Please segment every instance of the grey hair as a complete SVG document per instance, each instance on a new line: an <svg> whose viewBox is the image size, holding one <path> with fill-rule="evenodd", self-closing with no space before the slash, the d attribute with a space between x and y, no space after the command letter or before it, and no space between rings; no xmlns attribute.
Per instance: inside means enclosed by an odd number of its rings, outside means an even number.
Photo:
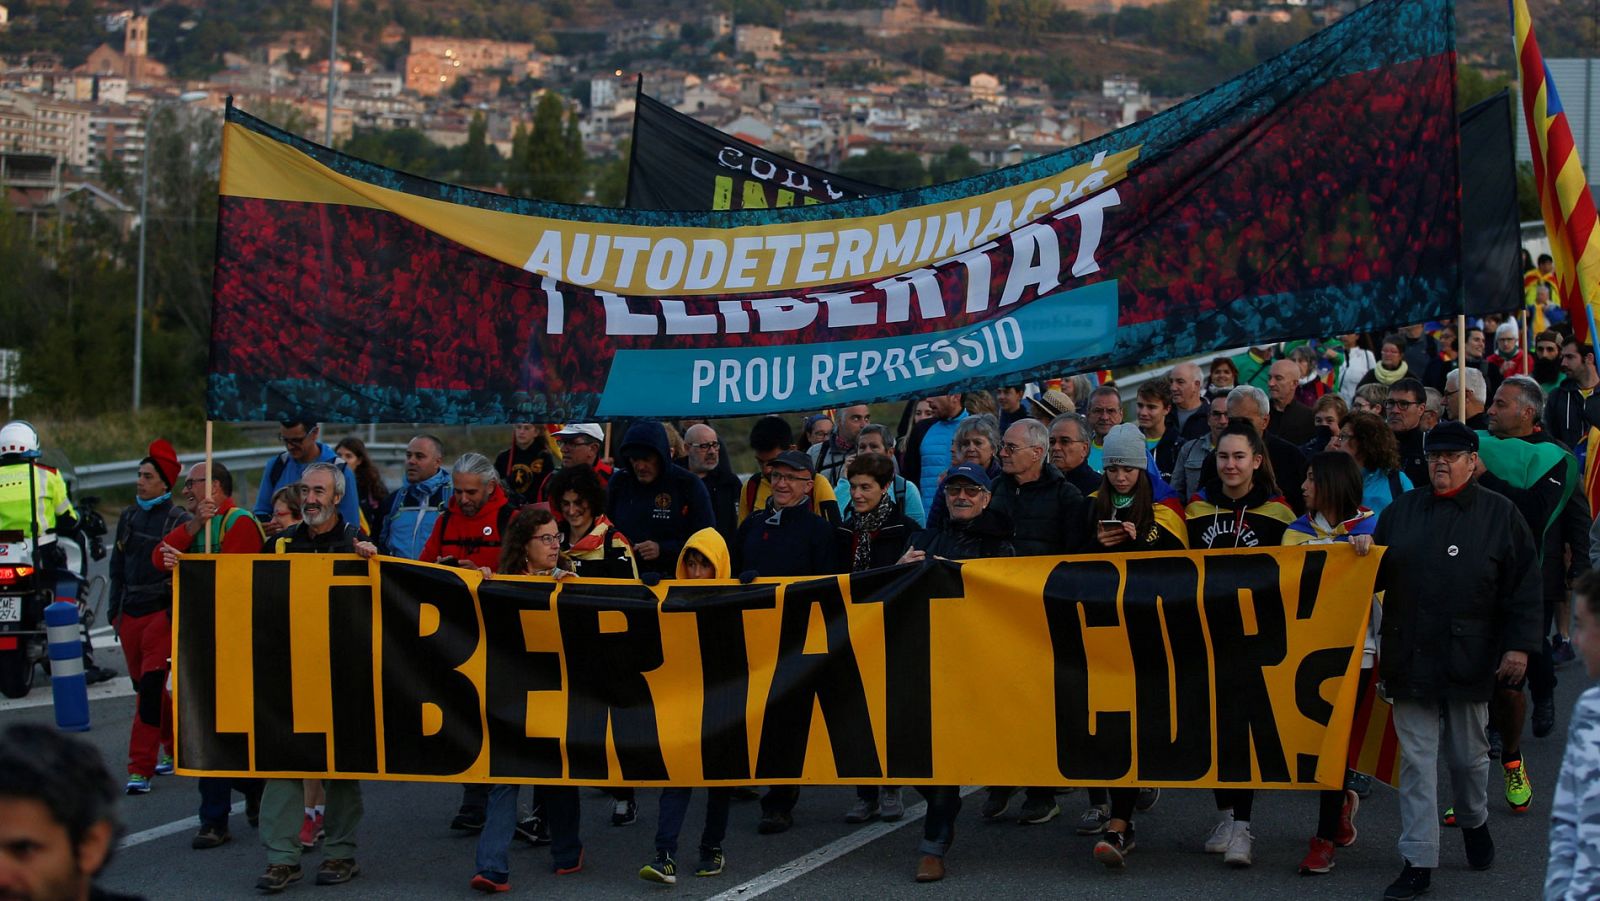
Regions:
<svg viewBox="0 0 1600 901"><path fill-rule="evenodd" d="M1481 404L1487 401L1486 380L1481 370L1468 366L1466 370L1466 390L1469 396ZM1452 368L1446 376L1446 384L1447 390L1451 385L1459 383L1459 368Z"/></svg>
<svg viewBox="0 0 1600 901"><path fill-rule="evenodd" d="M343 498L345 490L345 473L341 467L329 462L317 462L306 465L302 470L300 480L303 484L306 475L319 472L327 474L331 479L333 486L333 499L336 504Z"/></svg>
<svg viewBox="0 0 1600 901"><path fill-rule="evenodd" d="M1444 396L1442 392L1435 388L1431 387L1425 387L1425 409L1435 415L1442 416L1444 407Z"/></svg>
<svg viewBox="0 0 1600 901"><path fill-rule="evenodd" d="M1228 392L1227 399L1228 410L1231 417L1236 404L1244 400L1248 400L1254 403L1257 409L1257 415L1262 416L1269 415L1271 410L1270 404L1267 394L1260 388L1250 385L1240 385L1233 388Z"/></svg>
<svg viewBox="0 0 1600 901"><path fill-rule="evenodd" d="M883 424L871 423L860 429L857 438L858 445L861 437L871 433L881 436L886 450L892 450L897 446L895 437L889 428Z"/></svg>
<svg viewBox="0 0 1600 901"><path fill-rule="evenodd" d="M486 456L475 452L468 452L463 454L456 460L451 469L452 475L477 475L485 486L499 486L500 481L498 473L493 464Z"/></svg>
<svg viewBox="0 0 1600 901"><path fill-rule="evenodd" d="M1023 431L1030 446L1037 447L1042 449L1048 447L1049 429L1039 420L1032 418L1025 418L1013 424L1013 427L1020 427Z"/></svg>
<svg viewBox="0 0 1600 901"><path fill-rule="evenodd" d="M1091 405L1094 397L1108 394L1117 397L1119 404L1123 401L1119 388L1114 385L1107 384L1095 388L1090 392L1089 397Z"/></svg>
<svg viewBox="0 0 1600 901"><path fill-rule="evenodd" d="M953 439L953 444L958 446L965 436L974 432L979 432L987 438L992 449L997 452L1001 443L998 428L997 418L989 414L970 415L957 426Z"/></svg>
<svg viewBox="0 0 1600 901"><path fill-rule="evenodd" d="M1077 431L1077 440L1084 440L1090 433L1091 428L1085 417L1075 412L1065 412L1052 419L1049 425L1049 431L1053 433L1058 426L1064 423L1070 423L1074 425Z"/></svg>
<svg viewBox="0 0 1600 901"><path fill-rule="evenodd" d="M1522 406L1532 410L1534 414L1533 423L1540 423L1544 399L1543 392L1537 381L1531 377L1522 375L1517 375L1505 379L1500 386L1502 390L1507 387L1511 387L1515 393L1521 395L1520 400Z"/></svg>
<svg viewBox="0 0 1600 901"><path fill-rule="evenodd" d="M1068 378L1063 387L1070 398L1077 404L1086 403L1089 395L1093 390L1093 381L1086 375L1080 374Z"/></svg>

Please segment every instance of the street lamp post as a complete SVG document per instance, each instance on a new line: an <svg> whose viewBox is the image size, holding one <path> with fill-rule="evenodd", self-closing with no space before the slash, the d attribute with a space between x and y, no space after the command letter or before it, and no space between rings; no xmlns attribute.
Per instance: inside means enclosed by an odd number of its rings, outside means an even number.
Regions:
<svg viewBox="0 0 1600 901"><path fill-rule="evenodd" d="M333 144L333 123L337 52L338 42L338 22L339 0L333 0L330 37L329 69L325 119L325 145L331 148Z"/></svg>
<svg viewBox="0 0 1600 901"><path fill-rule="evenodd" d="M155 115L158 110L173 101L158 101L152 105L146 116L144 134L144 147L142 155L136 293L136 315L133 363L132 408L136 414L141 409L143 322L145 283L147 221L150 160L152 153L152 135ZM195 91L182 94L176 100L176 104L188 104L208 97L206 92Z"/></svg>

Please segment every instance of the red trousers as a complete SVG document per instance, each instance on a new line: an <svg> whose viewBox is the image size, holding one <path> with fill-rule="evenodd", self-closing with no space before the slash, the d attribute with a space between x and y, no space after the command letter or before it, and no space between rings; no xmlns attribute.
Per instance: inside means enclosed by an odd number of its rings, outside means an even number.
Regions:
<svg viewBox="0 0 1600 901"><path fill-rule="evenodd" d="M173 747L172 700L167 688L168 660L171 654L172 632L170 612L165 610L141 616L122 615L116 623L129 674L136 686L137 704L130 737L128 773L153 777L160 749Z"/></svg>

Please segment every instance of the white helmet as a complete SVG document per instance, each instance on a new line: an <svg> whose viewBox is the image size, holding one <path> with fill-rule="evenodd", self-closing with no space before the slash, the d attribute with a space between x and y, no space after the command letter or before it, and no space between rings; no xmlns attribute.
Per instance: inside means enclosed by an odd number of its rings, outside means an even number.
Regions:
<svg viewBox="0 0 1600 901"><path fill-rule="evenodd" d="M0 427L0 456L11 455L19 455L29 458L37 458L40 454L40 442L36 431L27 421L17 420Z"/></svg>

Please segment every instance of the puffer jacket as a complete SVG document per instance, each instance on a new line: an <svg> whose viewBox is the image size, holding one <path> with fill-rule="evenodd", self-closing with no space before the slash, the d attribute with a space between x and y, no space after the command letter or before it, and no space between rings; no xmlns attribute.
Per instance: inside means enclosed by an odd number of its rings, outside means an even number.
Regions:
<svg viewBox="0 0 1600 901"><path fill-rule="evenodd" d="M1537 546L1525 519L1510 500L1471 481L1450 497L1425 488L1405 493L1384 511L1374 532L1374 542L1387 548L1378 576L1378 589L1385 591L1378 667L1389 697L1434 702L1445 698L1487 703L1493 695L1500 656L1515 649L1533 656L1541 650L1543 617Z"/></svg>
<svg viewBox="0 0 1600 901"><path fill-rule="evenodd" d="M1053 465L1045 462L1038 479L1022 484L1012 474L1002 474L993 482L990 509L1008 519L1013 525L1012 543L1019 556L1069 554L1083 544L1084 497Z"/></svg>

